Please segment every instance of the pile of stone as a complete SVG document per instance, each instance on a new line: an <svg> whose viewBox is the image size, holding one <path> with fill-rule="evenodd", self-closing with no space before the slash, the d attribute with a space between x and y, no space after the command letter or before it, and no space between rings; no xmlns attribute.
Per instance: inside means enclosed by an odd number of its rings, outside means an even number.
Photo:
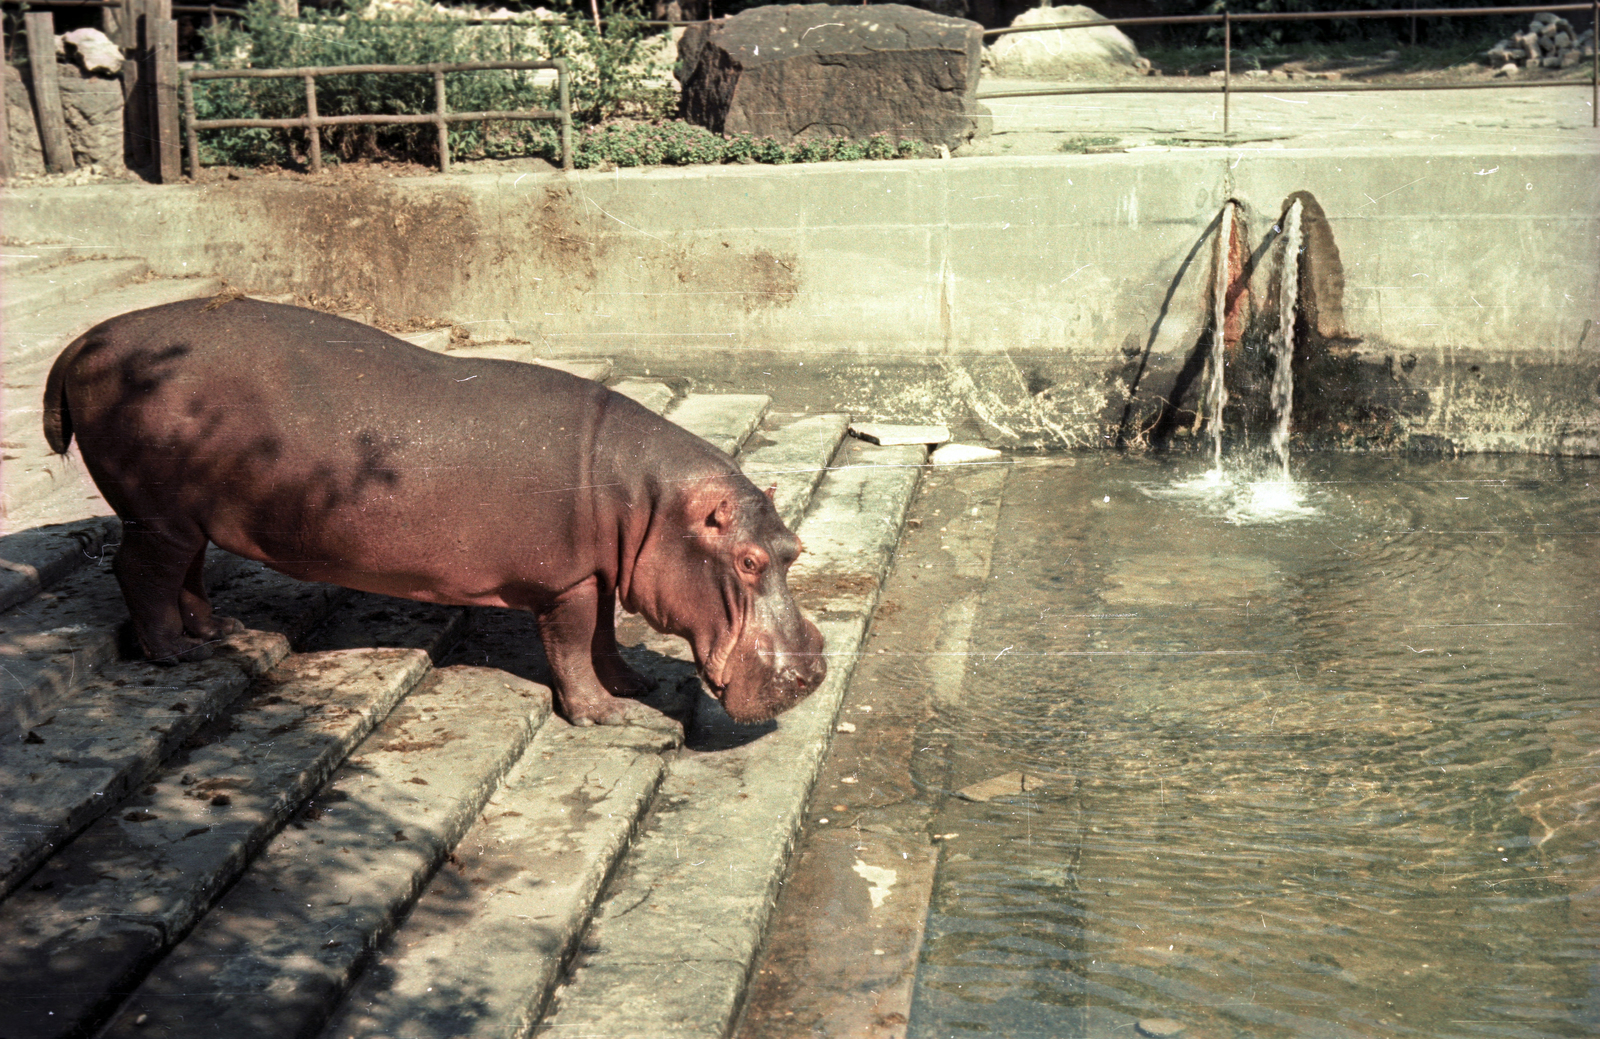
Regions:
<svg viewBox="0 0 1600 1039"><path fill-rule="evenodd" d="M1570 67L1595 56L1595 36L1593 27L1579 35L1568 20L1550 12L1539 12L1533 16L1526 31L1500 41L1485 54L1491 64L1501 71L1538 68L1561 69Z"/></svg>

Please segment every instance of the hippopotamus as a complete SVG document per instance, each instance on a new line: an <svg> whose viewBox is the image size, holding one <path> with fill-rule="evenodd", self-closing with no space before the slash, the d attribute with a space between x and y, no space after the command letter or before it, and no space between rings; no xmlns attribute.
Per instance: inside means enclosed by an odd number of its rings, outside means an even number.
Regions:
<svg viewBox="0 0 1600 1039"><path fill-rule="evenodd" d="M207 542L296 578L439 604L508 607L533 613L551 666L556 706L573 724L617 724L648 711L630 701L649 688L620 656L613 627L617 601L659 630L688 640L701 679L736 722L765 721L808 695L826 675L822 635L799 611L786 582L801 546L770 500L718 449L599 383L531 363L454 357L420 348L371 327L313 310L221 295L154 307L111 318L72 342L53 363L44 395L44 428L50 447L63 454L76 436L86 468L123 525L113 565L143 655L159 663L202 659L240 623L213 613L202 579Z"/></svg>

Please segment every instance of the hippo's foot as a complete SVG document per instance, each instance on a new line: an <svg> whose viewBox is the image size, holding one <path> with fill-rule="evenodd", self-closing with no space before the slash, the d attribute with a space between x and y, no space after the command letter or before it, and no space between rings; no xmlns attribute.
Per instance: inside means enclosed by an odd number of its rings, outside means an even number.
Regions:
<svg viewBox="0 0 1600 1039"><path fill-rule="evenodd" d="M636 725L655 728L677 724L656 709L630 699L616 697L604 692L579 698L564 693L557 693L562 715L575 727Z"/></svg>
<svg viewBox="0 0 1600 1039"><path fill-rule="evenodd" d="M220 643L221 639L201 639L184 636L170 640L168 643L155 648L146 648L145 655L150 662L158 665L169 666L187 662L195 662L211 659Z"/></svg>
<svg viewBox="0 0 1600 1039"><path fill-rule="evenodd" d="M185 624L185 630L187 635L210 641L222 640L232 635L241 633L247 630L241 621L231 617L212 615L206 623Z"/></svg>

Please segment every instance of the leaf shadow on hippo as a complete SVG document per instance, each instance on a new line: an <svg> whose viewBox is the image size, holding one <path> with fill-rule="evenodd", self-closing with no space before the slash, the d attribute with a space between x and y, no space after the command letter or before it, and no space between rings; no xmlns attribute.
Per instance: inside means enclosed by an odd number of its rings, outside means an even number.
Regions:
<svg viewBox="0 0 1600 1039"><path fill-rule="evenodd" d="M688 640L700 677L731 718L744 724L769 719L813 692L827 673L821 633L797 610L786 576L801 547L764 494L718 449L600 384L540 365L439 355L358 323L298 307L220 297L164 305L111 318L67 346L50 370L44 398L45 437L59 454L76 438L89 473L124 527L113 565L142 653L157 662L204 659L240 622L213 614L202 579L207 542L299 579L439 604L506 607L533 612L549 662L557 707L574 724L620 724L653 713L633 702L650 688L619 654L613 619L617 601L657 630Z"/></svg>

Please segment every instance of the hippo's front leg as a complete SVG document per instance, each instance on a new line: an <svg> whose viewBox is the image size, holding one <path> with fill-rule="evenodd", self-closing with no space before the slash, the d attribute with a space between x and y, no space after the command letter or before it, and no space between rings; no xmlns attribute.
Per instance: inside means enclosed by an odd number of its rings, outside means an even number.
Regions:
<svg viewBox="0 0 1600 1039"><path fill-rule="evenodd" d="M643 722L660 717L657 711L622 697L647 693L650 686L626 665L620 656L615 639L614 619L615 593L600 591L598 579L591 577L560 594L549 606L537 611L538 625L553 675L554 693L562 714L574 725L614 725Z"/></svg>

